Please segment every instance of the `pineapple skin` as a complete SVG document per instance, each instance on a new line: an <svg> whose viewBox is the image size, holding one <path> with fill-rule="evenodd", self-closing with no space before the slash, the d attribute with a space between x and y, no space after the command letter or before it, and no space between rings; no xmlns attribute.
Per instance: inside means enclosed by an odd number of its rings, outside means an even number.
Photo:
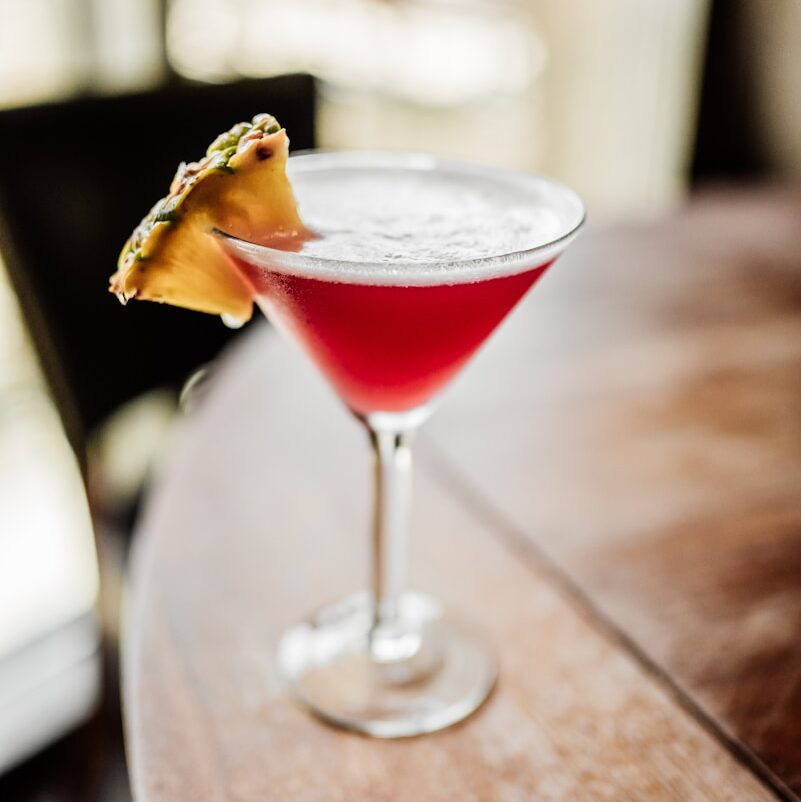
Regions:
<svg viewBox="0 0 801 802"><path fill-rule="evenodd" d="M213 233L214 229L256 242L269 235L301 236L305 230L298 214L291 186L286 175L289 141L285 131L272 116L263 114L255 116L251 123L239 123L216 138L201 161L179 165L167 196L158 201L133 232L121 251L116 272L110 279L110 289L124 305L130 299L157 301L217 315L224 314L244 322L253 315L253 290L225 253Z"/></svg>

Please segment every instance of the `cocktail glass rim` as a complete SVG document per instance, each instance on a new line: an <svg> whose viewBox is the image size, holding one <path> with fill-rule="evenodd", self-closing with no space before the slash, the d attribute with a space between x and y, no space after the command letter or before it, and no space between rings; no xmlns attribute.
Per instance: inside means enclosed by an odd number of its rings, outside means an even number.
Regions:
<svg viewBox="0 0 801 802"><path fill-rule="evenodd" d="M562 253L586 222L586 210L578 194L561 182L538 173L447 159L428 154L397 151L312 150L293 153L288 160L288 175L327 168L325 162L335 162L334 169L409 169L504 180L525 190L549 188L551 195L559 194L565 203L572 207L573 217L563 231L544 242L529 247L476 258L426 261L384 261L354 260L315 256L258 243L218 229L213 232L224 240L231 240L242 255L246 255L257 264L282 272L326 280L348 280L354 283L427 285L445 277L442 283L453 284L486 279L490 271L499 275L509 275L526 269L534 263L544 263Z"/></svg>

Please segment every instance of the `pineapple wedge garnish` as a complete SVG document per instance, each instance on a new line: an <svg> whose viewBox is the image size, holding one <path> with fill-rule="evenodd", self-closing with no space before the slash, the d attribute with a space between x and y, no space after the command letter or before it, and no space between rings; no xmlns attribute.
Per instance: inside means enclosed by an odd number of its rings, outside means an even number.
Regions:
<svg viewBox="0 0 801 802"><path fill-rule="evenodd" d="M225 253L212 232L217 229L241 238L256 241L284 236L288 239L302 235L305 230L298 215L292 189L285 172L289 141L285 131L271 115L259 114L249 123L240 123L216 138L201 161L179 165L167 196L157 202L128 239L119 257L117 272L110 278L110 288L124 304L131 299L156 301L223 316L243 322L252 316L252 289Z"/></svg>

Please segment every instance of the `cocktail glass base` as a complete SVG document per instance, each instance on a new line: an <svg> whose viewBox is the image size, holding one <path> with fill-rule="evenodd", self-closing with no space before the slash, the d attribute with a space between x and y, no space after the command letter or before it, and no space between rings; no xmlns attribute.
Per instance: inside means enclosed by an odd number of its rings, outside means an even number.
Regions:
<svg viewBox="0 0 801 802"><path fill-rule="evenodd" d="M278 668L296 698L313 713L330 724L376 737L387 738L407 737L437 731L465 719L485 701L495 684L497 669L494 653L482 636L469 627L446 617L437 601L418 593L403 594L390 624L374 627L374 607L367 594L359 594L320 609L309 621L292 627L283 635L278 648Z"/></svg>

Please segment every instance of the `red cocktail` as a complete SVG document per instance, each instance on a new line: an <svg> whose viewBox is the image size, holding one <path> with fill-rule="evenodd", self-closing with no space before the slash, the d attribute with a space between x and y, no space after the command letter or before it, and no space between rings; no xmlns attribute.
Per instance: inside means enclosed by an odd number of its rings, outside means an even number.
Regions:
<svg viewBox="0 0 801 802"><path fill-rule="evenodd" d="M399 412L422 406L442 389L546 269L548 263L511 275L464 283L417 286L364 284L322 280L258 267L240 259L240 267L253 285L266 315L302 345L349 407L362 416L376 411Z"/></svg>

